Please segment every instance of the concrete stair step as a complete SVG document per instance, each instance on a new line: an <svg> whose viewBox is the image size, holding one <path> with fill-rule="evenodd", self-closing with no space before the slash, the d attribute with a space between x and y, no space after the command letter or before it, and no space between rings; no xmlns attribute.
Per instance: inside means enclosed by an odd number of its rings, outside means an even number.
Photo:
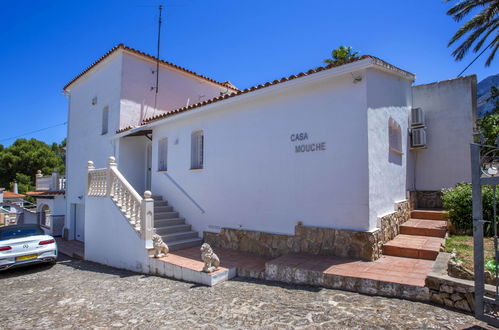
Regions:
<svg viewBox="0 0 499 330"><path fill-rule="evenodd" d="M163 227L155 228L156 233L161 236L174 233L191 231L191 225L185 224L181 224L177 225L165 226Z"/></svg>
<svg viewBox="0 0 499 330"><path fill-rule="evenodd" d="M154 209L155 214L158 213L171 212L173 211L173 207L171 206L155 206Z"/></svg>
<svg viewBox="0 0 499 330"><path fill-rule="evenodd" d="M159 213L155 213L154 215L154 219L156 220L161 219L165 219L178 218L179 216L179 212L163 212Z"/></svg>
<svg viewBox="0 0 499 330"><path fill-rule="evenodd" d="M192 238L188 239L175 241L168 243L168 246L171 252L172 251L180 250L196 246L201 246L201 245L204 241L200 238Z"/></svg>
<svg viewBox="0 0 499 330"><path fill-rule="evenodd" d="M445 240L444 238L436 237L422 236L401 234L398 235L392 240L383 245L383 254L386 255L411 258L435 260L441 248L444 244Z"/></svg>
<svg viewBox="0 0 499 330"><path fill-rule="evenodd" d="M154 203L154 207L157 207L168 206L168 202L163 200L161 201L155 201Z"/></svg>
<svg viewBox="0 0 499 330"><path fill-rule="evenodd" d="M400 225L400 233L408 235L440 237L445 237L447 230L447 223L443 221L439 220L415 219L411 219Z"/></svg>
<svg viewBox="0 0 499 330"><path fill-rule="evenodd" d="M163 200L163 197L160 195L153 195L150 197L156 201L160 201Z"/></svg>
<svg viewBox="0 0 499 330"><path fill-rule="evenodd" d="M415 210L411 211L411 218L418 219L439 220L447 220L447 212L440 210Z"/></svg>
<svg viewBox="0 0 499 330"><path fill-rule="evenodd" d="M156 220L154 222L154 227L156 228L172 226L177 225L181 225L185 224L185 218L184 218L179 217L179 218L162 219Z"/></svg>
<svg viewBox="0 0 499 330"><path fill-rule="evenodd" d="M182 232L170 233L162 236L164 243L165 241L168 245L171 242L188 239L194 238L198 238L198 232L192 231L185 231L187 232Z"/></svg>

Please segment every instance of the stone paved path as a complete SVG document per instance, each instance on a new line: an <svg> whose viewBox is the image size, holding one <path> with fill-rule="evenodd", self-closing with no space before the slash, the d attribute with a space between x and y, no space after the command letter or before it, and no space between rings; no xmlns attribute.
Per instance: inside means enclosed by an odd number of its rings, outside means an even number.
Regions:
<svg viewBox="0 0 499 330"><path fill-rule="evenodd" d="M422 303L368 296L340 291L300 286L273 285L263 282L236 280L226 282L210 288L158 277L141 275L111 268L84 261L61 257L59 263L52 267L42 265L0 273L0 329L104 328L119 327L144 329L167 328L203 328L207 329L218 328L370 328L397 329L420 328L437 328L460 329L475 326L485 326L471 316Z"/></svg>

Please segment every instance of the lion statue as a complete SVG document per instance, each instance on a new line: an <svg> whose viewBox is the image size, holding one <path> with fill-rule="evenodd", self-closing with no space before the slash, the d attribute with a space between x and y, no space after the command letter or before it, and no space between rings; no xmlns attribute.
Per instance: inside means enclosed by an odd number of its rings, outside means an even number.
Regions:
<svg viewBox="0 0 499 330"><path fill-rule="evenodd" d="M204 243L201 247L201 258L204 263L203 271L209 273L217 270L220 265L220 261L218 257L213 251L210 245L206 243Z"/></svg>
<svg viewBox="0 0 499 330"><path fill-rule="evenodd" d="M152 237L154 252L155 250L154 258L159 258L163 257L167 254L169 253L169 249L166 243L163 242L162 237L155 233Z"/></svg>

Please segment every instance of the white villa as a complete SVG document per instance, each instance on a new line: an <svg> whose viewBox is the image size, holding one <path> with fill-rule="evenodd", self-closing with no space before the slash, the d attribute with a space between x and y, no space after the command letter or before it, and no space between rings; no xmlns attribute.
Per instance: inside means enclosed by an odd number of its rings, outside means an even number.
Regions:
<svg viewBox="0 0 499 330"><path fill-rule="evenodd" d="M66 211L64 235L67 239L85 241L85 259L147 273L147 248L151 246L151 235L156 231L173 250L199 245L204 241L216 246L273 256L289 252L303 252L375 260L381 255L380 246L398 233L398 225L405 220L411 207L439 207L439 190L470 179L469 145L473 140L476 105L476 77L472 76L415 87L415 75L375 57L365 56L344 65L321 67L242 90L227 82L219 82L164 61L159 61L159 89L156 96L156 61L154 57L120 44L109 51L64 87L69 103L68 115Z"/></svg>

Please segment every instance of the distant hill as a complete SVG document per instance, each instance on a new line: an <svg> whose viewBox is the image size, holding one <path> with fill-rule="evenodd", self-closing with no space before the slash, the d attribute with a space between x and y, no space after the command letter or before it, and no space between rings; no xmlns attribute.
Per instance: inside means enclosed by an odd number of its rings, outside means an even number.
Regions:
<svg viewBox="0 0 499 330"><path fill-rule="evenodd" d="M492 86L499 86L499 74L495 74L497 75L490 76L484 79L477 84L477 112L478 118L482 118L485 113L492 111L493 107L492 101L487 102L487 100L490 96L490 90Z"/></svg>

